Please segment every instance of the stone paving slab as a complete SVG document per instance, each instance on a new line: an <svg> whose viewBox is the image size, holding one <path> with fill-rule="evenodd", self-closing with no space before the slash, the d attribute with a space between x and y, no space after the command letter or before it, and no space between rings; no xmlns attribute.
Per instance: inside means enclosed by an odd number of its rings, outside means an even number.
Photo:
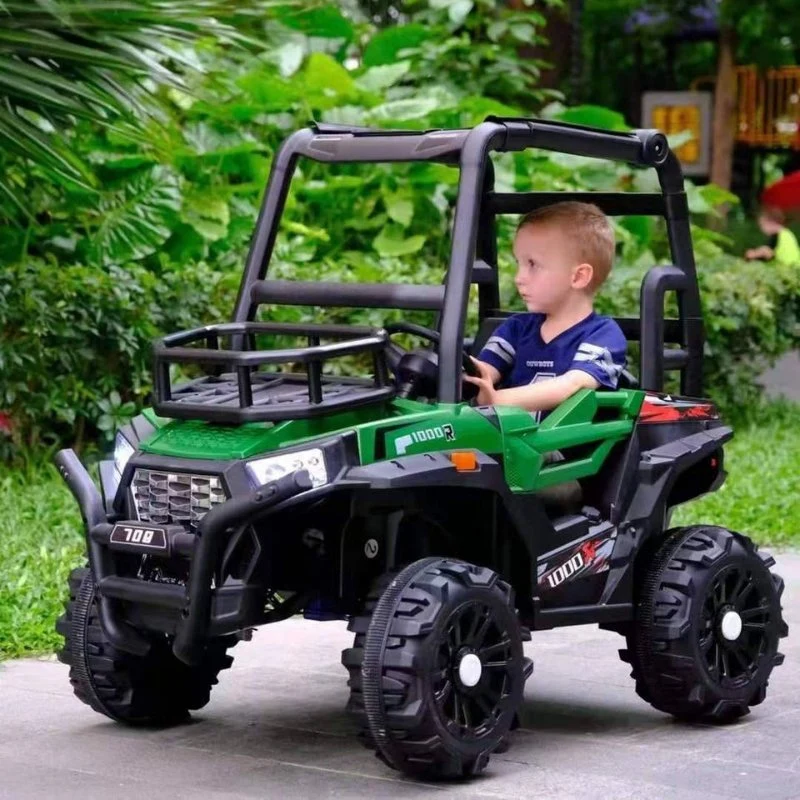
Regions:
<svg viewBox="0 0 800 800"><path fill-rule="evenodd" d="M340 651L351 642L343 623L317 623L294 619L257 631L252 642L237 645L234 664L214 690L211 703L186 725L159 731L126 728L97 715L72 696L65 667L54 660L22 660L0 664L0 798L21 798L210 798L393 798L498 798L696 800L735 799L800 800L800 577L800 553L778 553L778 571L786 578L785 615L791 630L783 648L787 662L773 673L767 701L738 723L723 727L681 724L649 707L635 695L628 667L616 658L621 637L589 626L536 633L527 648L537 667L527 686L521 726L508 753L494 757L485 775L466 784L421 784L392 773L357 743L343 709L346 698L346 673L339 663Z"/></svg>

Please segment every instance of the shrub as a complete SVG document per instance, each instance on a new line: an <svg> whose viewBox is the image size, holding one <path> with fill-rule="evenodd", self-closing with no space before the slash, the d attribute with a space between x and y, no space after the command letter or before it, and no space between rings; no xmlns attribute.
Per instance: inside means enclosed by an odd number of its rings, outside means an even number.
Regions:
<svg viewBox="0 0 800 800"><path fill-rule="evenodd" d="M137 264L104 268L82 265L60 265L39 260L31 261L6 267L0 293L0 406L10 418L10 441L6 440L6 447L35 446L62 438L80 443L87 424L92 426L127 402L141 403L149 389L151 341L159 332L191 327L220 316L214 294L221 291L221 275L200 263L181 269L172 266L158 275Z"/></svg>

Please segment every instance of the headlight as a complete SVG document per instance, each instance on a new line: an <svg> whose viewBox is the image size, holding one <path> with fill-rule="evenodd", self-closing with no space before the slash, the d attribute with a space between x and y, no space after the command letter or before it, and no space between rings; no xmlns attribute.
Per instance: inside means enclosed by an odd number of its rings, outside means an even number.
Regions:
<svg viewBox="0 0 800 800"><path fill-rule="evenodd" d="M118 432L115 438L114 460L117 473L121 476L124 469L129 460L135 454L135 449L122 434Z"/></svg>
<svg viewBox="0 0 800 800"><path fill-rule="evenodd" d="M305 469L309 474L314 488L328 483L328 474L322 449L314 448L247 462L246 467L249 474L258 486L277 480L284 475Z"/></svg>

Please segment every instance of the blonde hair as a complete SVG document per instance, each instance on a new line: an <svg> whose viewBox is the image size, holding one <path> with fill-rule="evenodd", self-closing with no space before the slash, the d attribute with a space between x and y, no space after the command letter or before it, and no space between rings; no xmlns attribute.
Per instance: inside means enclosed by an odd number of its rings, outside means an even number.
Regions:
<svg viewBox="0 0 800 800"><path fill-rule="evenodd" d="M615 239L613 227L605 214L594 204L572 201L564 201L539 208L524 215L519 221L516 232L529 225L548 224L562 227L568 235L567 239L578 262L590 264L593 268L593 276L588 288L594 293L605 281L610 273L613 263L615 251Z"/></svg>

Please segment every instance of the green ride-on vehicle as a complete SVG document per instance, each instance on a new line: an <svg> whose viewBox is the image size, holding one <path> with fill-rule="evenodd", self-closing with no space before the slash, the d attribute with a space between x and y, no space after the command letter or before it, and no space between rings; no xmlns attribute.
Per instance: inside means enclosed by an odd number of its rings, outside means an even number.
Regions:
<svg viewBox="0 0 800 800"><path fill-rule="evenodd" d="M424 777L474 776L509 742L533 665L522 649L534 630L589 623L620 633L640 697L679 719L724 722L740 717L762 701L787 628L781 610L782 582L749 537L714 525L670 528L674 507L719 488L725 478L723 448L733 435L710 400L700 399L704 335L684 184L678 160L659 131L611 132L533 119L490 117L472 129L403 131L316 124L290 135L276 154L231 322L169 335L154 344L154 405L117 432L114 458L99 463L99 490L71 449L59 451L55 461L83 511L89 566L72 572L66 613L57 622L74 691L90 707L124 724L175 724L206 703L220 671L232 664L227 651L256 627L302 613L309 619L347 619L355 641L341 656L349 675L349 710L365 744L393 768ZM538 423L529 412L512 406L481 407L465 398L464 370L506 314L499 307L496 219L567 199L593 202L610 215L656 215L666 219L673 264L652 267L642 282L640 318L617 319L628 339L639 344L638 376L625 372L617 391L580 391ZM460 170L449 265L440 285L310 282L270 279L268 268L293 171L300 157L321 162L437 162ZM657 170L658 193L507 193L495 191L491 154L529 148L623 161ZM264 304L430 311L431 327L405 321L378 327L257 321L259 307ZM341 358L370 365L371 377L341 377ZM478 329L465 330L472 283L477 285ZM663 393L667 371L679 371L680 395ZM197 376L173 387L170 366L177 364ZM678 318L664 318L667 292L677 294ZM269 349L262 344L277 337L302 343ZM408 349L409 335L425 342Z"/></svg>

